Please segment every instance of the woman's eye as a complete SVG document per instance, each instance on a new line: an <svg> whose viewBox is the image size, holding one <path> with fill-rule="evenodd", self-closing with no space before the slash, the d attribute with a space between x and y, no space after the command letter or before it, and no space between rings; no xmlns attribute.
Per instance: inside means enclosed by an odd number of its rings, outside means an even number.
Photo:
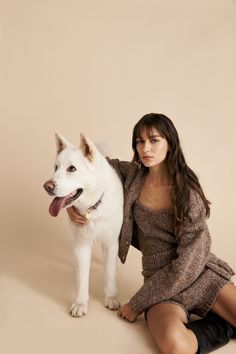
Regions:
<svg viewBox="0 0 236 354"><path fill-rule="evenodd" d="M72 165L68 167L67 170L68 172L72 172L76 171L76 168Z"/></svg>
<svg viewBox="0 0 236 354"><path fill-rule="evenodd" d="M140 144L144 141L139 140L138 141L137 139L136 144Z"/></svg>
<svg viewBox="0 0 236 354"><path fill-rule="evenodd" d="M152 139L151 142L152 143L154 144L155 143L159 141L160 140L154 139Z"/></svg>

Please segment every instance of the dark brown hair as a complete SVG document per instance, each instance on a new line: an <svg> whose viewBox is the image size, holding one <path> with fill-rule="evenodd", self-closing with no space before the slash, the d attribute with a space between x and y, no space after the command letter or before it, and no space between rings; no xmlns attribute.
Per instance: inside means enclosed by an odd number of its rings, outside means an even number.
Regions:
<svg viewBox="0 0 236 354"><path fill-rule="evenodd" d="M133 130L132 145L134 153L133 162L138 161L139 157L136 147L137 138L141 138L141 134L144 129L150 137L151 135L153 127L157 129L160 135L166 139L169 147L166 158L168 171L173 185L172 192L172 200L175 219L175 225L176 231L187 220L189 219L189 209L190 189L195 190L201 197L206 210L206 216L209 217L210 213L210 203L205 196L196 174L190 169L185 160L180 144L178 133L172 121L166 116L162 114L150 113L145 115L138 121Z"/></svg>

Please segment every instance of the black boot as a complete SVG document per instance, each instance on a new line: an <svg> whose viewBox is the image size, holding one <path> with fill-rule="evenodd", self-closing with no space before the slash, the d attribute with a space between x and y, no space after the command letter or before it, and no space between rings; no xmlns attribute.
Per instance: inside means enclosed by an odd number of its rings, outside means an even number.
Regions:
<svg viewBox="0 0 236 354"><path fill-rule="evenodd" d="M203 319L191 321L185 325L188 329L192 330L196 337L198 342L198 349L197 354L201 354L208 353L221 347L228 343L231 338L236 338L236 329L232 326L226 321L216 314L210 311L209 311L207 315Z"/></svg>

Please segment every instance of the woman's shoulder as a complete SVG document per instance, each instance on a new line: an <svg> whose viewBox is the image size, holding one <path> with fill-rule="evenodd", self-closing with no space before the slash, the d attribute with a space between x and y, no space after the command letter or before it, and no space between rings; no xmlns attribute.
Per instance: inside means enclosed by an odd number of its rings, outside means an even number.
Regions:
<svg viewBox="0 0 236 354"><path fill-rule="evenodd" d="M203 201L200 195L196 190L190 188L189 193L189 197L188 214L180 228L178 237L180 237L180 235L186 234L190 235L192 233L193 235L200 230L204 230L207 228L206 219L207 218L206 213L206 209Z"/></svg>
<svg viewBox="0 0 236 354"><path fill-rule="evenodd" d="M132 162L128 161L124 161L117 158L113 158L107 157L106 158L108 162L113 168L118 169L122 171L127 171L131 168L135 166L136 165Z"/></svg>
<svg viewBox="0 0 236 354"><path fill-rule="evenodd" d="M138 168L136 163L127 161L122 161L116 158L114 159L112 159L108 157L106 157L107 160L110 165L115 169L119 176L120 176L124 179L126 179L127 176L131 174L131 175L137 171L138 171Z"/></svg>
<svg viewBox="0 0 236 354"><path fill-rule="evenodd" d="M200 204L204 202L203 201L198 191L194 190L193 188L189 188L189 200L192 206L193 205L198 205L200 202Z"/></svg>
<svg viewBox="0 0 236 354"><path fill-rule="evenodd" d="M202 198L198 191L195 190L191 188L189 190L189 213L190 217L192 220L196 220L196 218L201 218L205 219L206 217L206 209Z"/></svg>

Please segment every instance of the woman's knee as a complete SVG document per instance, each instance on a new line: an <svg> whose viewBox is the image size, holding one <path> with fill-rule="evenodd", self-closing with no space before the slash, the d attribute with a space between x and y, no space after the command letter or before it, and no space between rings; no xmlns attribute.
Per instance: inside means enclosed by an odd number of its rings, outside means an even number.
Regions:
<svg viewBox="0 0 236 354"><path fill-rule="evenodd" d="M236 327L236 288L234 284L227 284L222 288L217 297L211 309L214 312L223 318L227 321L233 326Z"/></svg>
<svg viewBox="0 0 236 354"><path fill-rule="evenodd" d="M187 330L184 324L186 321L186 315L182 308L175 305L170 305L161 304L153 306L148 312L147 315L147 324L150 331L154 339L162 354L194 354L197 350L190 350L193 346Z"/></svg>
<svg viewBox="0 0 236 354"><path fill-rule="evenodd" d="M191 344L190 346L188 332L185 326L182 327L181 324L177 324L174 320L172 324L167 323L161 319L161 316L158 320L158 325L153 321L153 319L149 317L149 321L147 323L149 329L154 339L162 354L193 354L196 352L190 350Z"/></svg>
<svg viewBox="0 0 236 354"><path fill-rule="evenodd" d="M187 336L185 335L184 331L180 331L177 329L170 328L170 329L167 328L166 330L159 339L158 345L160 349L162 354L194 354L195 352L196 351L191 351Z"/></svg>

